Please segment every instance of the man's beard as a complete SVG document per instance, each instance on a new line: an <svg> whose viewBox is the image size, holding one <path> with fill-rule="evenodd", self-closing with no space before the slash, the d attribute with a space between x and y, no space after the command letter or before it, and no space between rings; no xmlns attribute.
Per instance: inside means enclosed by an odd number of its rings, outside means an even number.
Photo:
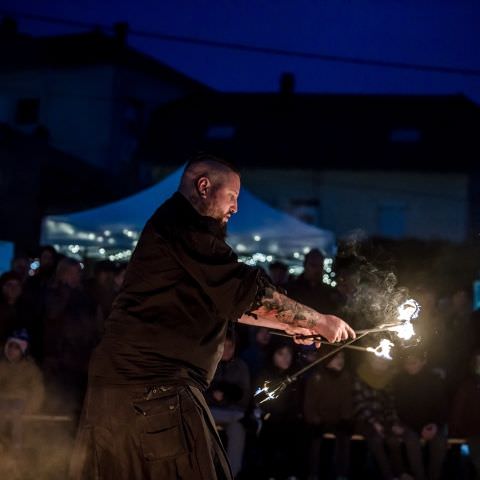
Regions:
<svg viewBox="0 0 480 480"><path fill-rule="evenodd" d="M216 236L220 239L224 241L226 241L225 240L227 236L227 222L224 222L220 220L215 220L218 225L218 232Z"/></svg>

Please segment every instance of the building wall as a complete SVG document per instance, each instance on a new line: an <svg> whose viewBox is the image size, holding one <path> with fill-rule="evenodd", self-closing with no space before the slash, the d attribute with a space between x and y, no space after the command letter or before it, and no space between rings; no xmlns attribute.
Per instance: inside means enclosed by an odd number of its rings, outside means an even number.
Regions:
<svg viewBox="0 0 480 480"><path fill-rule="evenodd" d="M120 100L112 104L112 122L111 137L113 162L117 164L120 168L129 162L138 140L144 129L148 125L151 114L158 108L167 103L182 97L190 92L187 88L165 81L153 76L124 67L116 67L113 81L114 97Z"/></svg>
<svg viewBox="0 0 480 480"><path fill-rule="evenodd" d="M108 66L95 66L58 69L47 69L0 73L0 93L4 107L1 112L2 120L25 131L33 131L39 124L47 127L51 144L61 150L79 157L96 166L102 166L110 147L111 112L113 68ZM28 98L39 98L39 112L37 124L19 125L16 121L17 101Z"/></svg>
<svg viewBox="0 0 480 480"><path fill-rule="evenodd" d="M130 159L141 129L147 124L148 117L153 109L186 93L185 89L140 72L133 72L125 68L103 65L93 66L10 72L0 72L0 120L27 132L32 132L39 124L47 127L51 144L61 150L85 160L93 165L114 171L119 170ZM16 122L16 114L18 101L23 99L39 99L38 121L30 124L21 125ZM131 132L131 126L137 114L141 116L137 131Z"/></svg>
<svg viewBox="0 0 480 480"><path fill-rule="evenodd" d="M286 171L256 169L247 171L243 175L244 185L257 195L271 204L324 228L331 230L340 238L359 230L370 236L375 235L393 238L442 239L457 242L465 241L468 233L468 176L463 174L418 173L398 172L379 172L291 170Z"/></svg>

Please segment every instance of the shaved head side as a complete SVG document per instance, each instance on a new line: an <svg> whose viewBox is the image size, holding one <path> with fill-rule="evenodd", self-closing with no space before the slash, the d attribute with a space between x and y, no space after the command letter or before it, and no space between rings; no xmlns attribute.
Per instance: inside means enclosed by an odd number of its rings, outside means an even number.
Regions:
<svg viewBox="0 0 480 480"><path fill-rule="evenodd" d="M191 191L195 188L196 181L200 178L204 176L210 179L213 187L217 187L222 184L227 175L233 172L237 174L240 178L240 173L237 168L230 163L223 159L209 154L200 154L189 160L184 170L180 183L179 190L181 193L190 195Z"/></svg>
<svg viewBox="0 0 480 480"><path fill-rule="evenodd" d="M240 176L238 170L231 164L220 158L205 154L194 157L187 163L180 182L179 191L192 205L201 215L212 217L225 225L230 217L237 211L237 200L240 189Z"/></svg>

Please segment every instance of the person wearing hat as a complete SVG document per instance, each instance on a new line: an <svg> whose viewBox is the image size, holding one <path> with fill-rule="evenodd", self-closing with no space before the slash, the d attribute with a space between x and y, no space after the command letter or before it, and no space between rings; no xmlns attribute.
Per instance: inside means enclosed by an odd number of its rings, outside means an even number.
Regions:
<svg viewBox="0 0 480 480"><path fill-rule="evenodd" d="M8 411L17 410L22 414L35 412L39 410L43 402L45 395L45 391L42 374L40 370L28 353L29 341L28 333L24 328L13 332L8 338L3 349L3 355L0 361L0 409L2 416L6 414L8 417Z"/></svg>

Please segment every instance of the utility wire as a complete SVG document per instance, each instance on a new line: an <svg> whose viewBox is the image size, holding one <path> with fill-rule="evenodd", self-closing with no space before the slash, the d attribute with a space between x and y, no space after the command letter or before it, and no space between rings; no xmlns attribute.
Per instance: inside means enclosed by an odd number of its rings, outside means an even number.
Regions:
<svg viewBox="0 0 480 480"><path fill-rule="evenodd" d="M253 45L233 42L224 42L202 38L131 29L127 32L133 36L155 39L162 41L195 45L227 50L296 58L363 66L436 73L476 77L480 77L480 69L462 68L438 65L403 62L327 54ZM7 16L24 18L30 20L53 24L92 29L97 28L111 32L115 29L110 26L34 14L15 12L0 9L0 13Z"/></svg>

